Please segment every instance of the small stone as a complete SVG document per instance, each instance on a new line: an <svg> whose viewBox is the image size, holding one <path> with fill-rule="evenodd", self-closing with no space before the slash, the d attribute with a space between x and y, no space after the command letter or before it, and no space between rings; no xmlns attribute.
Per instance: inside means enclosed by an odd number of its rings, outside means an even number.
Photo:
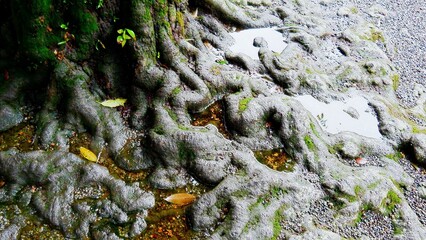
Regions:
<svg viewBox="0 0 426 240"><path fill-rule="evenodd" d="M359 158L355 158L357 159L355 160L357 164L358 164L362 165L367 163L367 160L365 158L357 157Z"/></svg>
<svg viewBox="0 0 426 240"><path fill-rule="evenodd" d="M384 17L388 15L388 11L382 6L378 4L371 6L368 10L368 14L373 17L378 17L376 18Z"/></svg>
<svg viewBox="0 0 426 240"><path fill-rule="evenodd" d="M349 107L345 110L343 111L345 112L353 118L355 119L359 119L359 115L360 116L358 112L355 108L351 107Z"/></svg>

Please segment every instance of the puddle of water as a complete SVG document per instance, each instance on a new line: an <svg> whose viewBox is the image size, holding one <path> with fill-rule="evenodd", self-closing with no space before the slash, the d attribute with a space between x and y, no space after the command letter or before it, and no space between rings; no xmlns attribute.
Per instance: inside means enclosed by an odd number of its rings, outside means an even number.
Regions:
<svg viewBox="0 0 426 240"><path fill-rule="evenodd" d="M279 53L281 53L287 45L284 41L285 39L281 33L277 31L272 28L259 28L257 29L249 29L231 33L230 34L235 40L235 44L230 47L230 51L238 53L243 53L247 55L253 59L258 59L258 48L253 46L253 40L257 37L263 37L268 44L268 48L272 51Z"/></svg>
<svg viewBox="0 0 426 240"><path fill-rule="evenodd" d="M358 96L346 99L344 102L340 101L333 101L327 104L319 101L310 95L301 95L301 96L294 97L317 119L323 129L330 133L335 134L341 132L353 132L366 137L381 139L381 135L378 128L379 123L377 119L365 98ZM359 115L356 119L347 112L355 112L355 115Z"/></svg>
<svg viewBox="0 0 426 240"><path fill-rule="evenodd" d="M262 151L254 151L255 156L258 161L272 169L279 171L293 171L295 163L296 162L288 158L287 154L285 153L284 149L280 148L281 149L277 149Z"/></svg>
<svg viewBox="0 0 426 240"><path fill-rule="evenodd" d="M229 139L230 135L226 128L224 115L223 110L223 103L220 101L216 101L216 102L209 106L208 108L201 112L193 115L192 118L192 125L197 126L206 126L207 124L211 124L217 127L219 131L224 137Z"/></svg>

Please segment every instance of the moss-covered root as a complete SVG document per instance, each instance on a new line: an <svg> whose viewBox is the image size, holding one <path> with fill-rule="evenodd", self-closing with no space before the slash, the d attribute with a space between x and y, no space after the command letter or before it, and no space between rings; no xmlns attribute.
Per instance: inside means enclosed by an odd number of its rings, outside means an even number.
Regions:
<svg viewBox="0 0 426 240"><path fill-rule="evenodd" d="M129 144L132 137L130 130L125 125L117 110L102 106L99 102L105 100L100 97L90 90L90 73L86 73L81 67L74 63L64 59L56 68L54 72L54 77L60 90L64 95L64 104L67 114L64 121L73 124L75 130L83 129L90 132L94 137L92 144L93 149L99 152L107 145L107 148L115 159L117 164L126 169L133 170L139 169L144 165L145 155L140 151ZM92 88L97 88L93 84Z"/></svg>
<svg viewBox="0 0 426 240"><path fill-rule="evenodd" d="M286 214L285 211L292 212L297 211L307 206L303 206L319 198L320 192L315 189L313 185L300 178L296 175L290 174L285 175L270 171L262 171L256 168L255 159L249 157L247 154L236 151L234 156L238 158L242 156L247 167L238 171L236 175L228 177L222 181L220 185L210 192L202 196L191 208L189 213L192 226L197 230L206 229L216 226L213 234L213 238L230 239L277 239L281 232L282 228L281 223L284 219Z"/></svg>
<svg viewBox="0 0 426 240"><path fill-rule="evenodd" d="M8 187L0 189L0 194L9 198L22 199L29 199L21 203L26 207L35 210L48 222L62 231L67 238L74 238L85 239L101 232L106 235L118 237L110 226L114 224L121 224L129 226L124 234L131 237L140 234L146 226L144 219L148 209L154 206L154 196L150 193L145 192L140 188L138 183L128 185L121 180L116 179L111 176L106 168L96 164L88 162L70 153L55 151L50 153L42 151L19 153L14 150L0 153L0 174L8 180ZM22 189L19 192L12 189ZM6 197L0 201L7 201Z"/></svg>

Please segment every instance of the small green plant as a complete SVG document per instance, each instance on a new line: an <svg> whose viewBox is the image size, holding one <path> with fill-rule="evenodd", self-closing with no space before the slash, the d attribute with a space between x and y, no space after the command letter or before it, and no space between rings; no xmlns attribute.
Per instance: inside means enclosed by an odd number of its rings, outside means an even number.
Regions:
<svg viewBox="0 0 426 240"><path fill-rule="evenodd" d="M62 23L61 25L60 23L60 28L66 31L64 35L64 41L59 42L58 45L63 45L67 43L68 41L76 39L75 38L75 36L67 31L68 29L68 27L69 23Z"/></svg>
<svg viewBox="0 0 426 240"><path fill-rule="evenodd" d="M58 45L63 45L68 43L69 41L74 40L75 40L75 38L74 34L72 34L67 31L64 35L64 41L59 42Z"/></svg>
<svg viewBox="0 0 426 240"><path fill-rule="evenodd" d="M313 151L317 148L316 147L312 139L309 135L307 135L304 137L304 141L309 150Z"/></svg>
<svg viewBox="0 0 426 240"><path fill-rule="evenodd" d="M62 23L60 26L60 28L64 30L68 30L68 23L66 24Z"/></svg>
<svg viewBox="0 0 426 240"><path fill-rule="evenodd" d="M228 63L228 61L223 59L221 60L217 60L216 62L221 65L227 65Z"/></svg>
<svg viewBox="0 0 426 240"><path fill-rule="evenodd" d="M250 97L246 97L248 98L244 98L240 100L239 105L239 111L240 113L244 111L245 110L246 110L248 103L254 98Z"/></svg>
<svg viewBox="0 0 426 240"><path fill-rule="evenodd" d="M390 190L387 195L386 198L383 199L382 204L382 208L384 209L384 213L385 215L389 215L397 206L399 204L403 201L401 199L398 195L394 190Z"/></svg>
<svg viewBox="0 0 426 240"><path fill-rule="evenodd" d="M119 45L120 43L123 48L127 41L127 40L134 39L132 40L136 40L136 37L134 31L130 29L126 28L122 29L120 29L116 32L120 35L117 36L117 42Z"/></svg>
<svg viewBox="0 0 426 240"><path fill-rule="evenodd" d="M98 4L96 8L98 9L102 7L103 5L104 0L103 2L103 0L99 0L98 3Z"/></svg>

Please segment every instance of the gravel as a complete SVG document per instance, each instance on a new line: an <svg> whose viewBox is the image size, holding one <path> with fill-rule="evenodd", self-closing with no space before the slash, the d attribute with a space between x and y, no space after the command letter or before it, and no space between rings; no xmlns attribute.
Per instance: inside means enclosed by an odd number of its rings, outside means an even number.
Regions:
<svg viewBox="0 0 426 240"><path fill-rule="evenodd" d="M425 96L426 82L426 2L422 0L372 0L368 1L362 0L318 0L322 7L324 17L333 21L333 31L339 32L363 20L370 22L382 30L385 37L384 43L377 43L396 67L400 75L399 85L396 92L400 105L405 108L412 108L421 103L420 99ZM394 232L398 231L394 226L391 218L370 210L362 212L361 220L358 224L342 226L334 222L335 214L333 203L330 199L321 199L311 205L310 213L314 218L317 225L349 238L393 239ZM415 166L408 160L404 158L399 161L404 169L414 180L414 184L403 191L409 205L415 212L423 225L426 225L426 198L423 193L426 188L426 170ZM380 158L368 158L366 165L382 166L383 164ZM409 115L411 120L421 126L426 126L425 121L413 115ZM345 163L354 167L361 166L351 159Z"/></svg>
<svg viewBox="0 0 426 240"><path fill-rule="evenodd" d="M426 170L415 166L409 161L405 158L400 160L400 163L403 167L405 172L407 172L414 180L414 184L410 187L404 190L404 194L409 205L415 212L419 218L420 222L424 225L426 225L426 198L419 193L426 187Z"/></svg>
<svg viewBox="0 0 426 240"><path fill-rule="evenodd" d="M334 14L327 16L335 20L336 28L341 29L350 25L357 21L358 17L363 18L379 27L384 32L385 38L385 43L381 46L395 66L400 74L400 83L396 93L401 105L405 107L415 107L417 99L425 93L426 77L426 2L423 0L372 0L368 1L362 0L322 0L324 6ZM357 16L338 15L337 12L341 12L345 9L353 9Z"/></svg>

